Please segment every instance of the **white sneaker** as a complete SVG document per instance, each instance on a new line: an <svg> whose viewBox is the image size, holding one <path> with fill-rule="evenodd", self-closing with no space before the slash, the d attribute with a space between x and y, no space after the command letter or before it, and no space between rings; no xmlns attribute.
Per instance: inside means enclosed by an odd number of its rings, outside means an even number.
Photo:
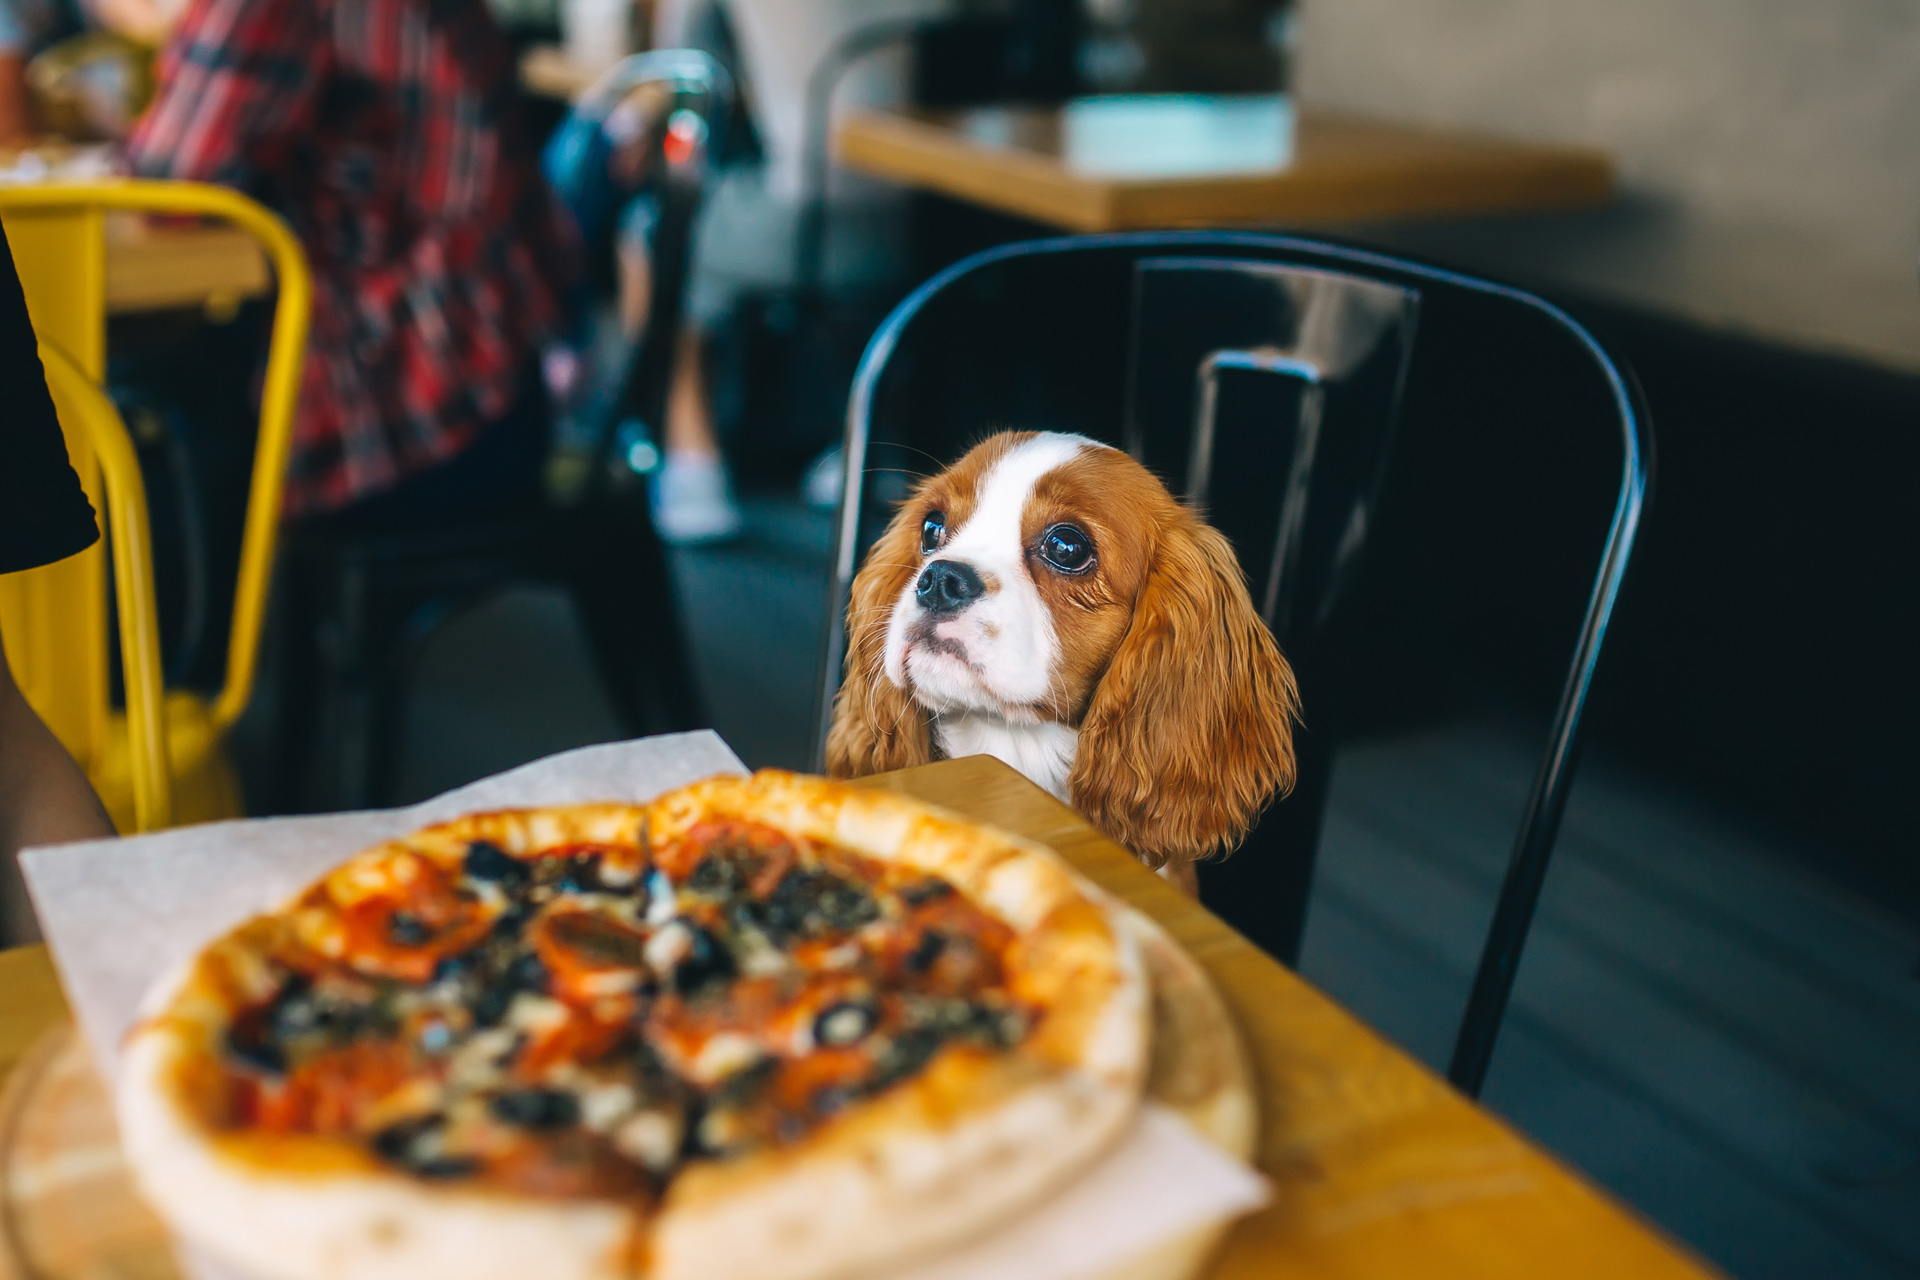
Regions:
<svg viewBox="0 0 1920 1280"><path fill-rule="evenodd" d="M660 536L670 544L684 546L719 542L733 537L742 529L742 516L732 497L724 465L717 456L669 452L653 478L653 518Z"/></svg>
<svg viewBox="0 0 1920 1280"><path fill-rule="evenodd" d="M839 445L824 451L809 467L802 481L802 494L807 504L820 509L834 509L840 506L844 489L845 464L844 451Z"/></svg>

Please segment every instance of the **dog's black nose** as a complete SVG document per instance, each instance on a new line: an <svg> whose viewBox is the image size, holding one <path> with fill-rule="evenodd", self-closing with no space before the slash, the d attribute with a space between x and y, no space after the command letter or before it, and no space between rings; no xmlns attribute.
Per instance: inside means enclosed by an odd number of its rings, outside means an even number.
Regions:
<svg viewBox="0 0 1920 1280"><path fill-rule="evenodd" d="M963 563L947 560L937 560L928 565L920 576L916 586L916 598L921 607L934 614L957 613L970 602L984 594L984 585L975 570Z"/></svg>

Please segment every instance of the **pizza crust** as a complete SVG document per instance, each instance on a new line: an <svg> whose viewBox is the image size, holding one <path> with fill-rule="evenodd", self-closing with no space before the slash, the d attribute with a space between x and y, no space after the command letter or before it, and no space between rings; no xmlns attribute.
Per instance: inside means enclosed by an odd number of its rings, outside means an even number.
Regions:
<svg viewBox="0 0 1920 1280"><path fill-rule="evenodd" d="M1138 1113L1147 1062L1148 991L1134 941L1108 906L1046 850L895 795L767 770L750 778L717 778L668 794L647 807L595 806L474 815L359 854L329 877L362 875L399 847L445 862L478 838L518 852L581 840L632 839L644 817L655 846L709 817L738 817L941 875L1022 935L1010 964L1018 993L1048 1010L1025 1042L1006 1056L967 1051L942 1054L919 1076L829 1122L794 1146L684 1168L648 1224L623 1203L516 1200L498 1192L428 1185L314 1139L336 1158L304 1161L297 1141L281 1140L277 1155L208 1133L186 1103L183 1082L219 1041L234 983L244 984L247 930L296 926L287 913L253 922L208 949L184 978L156 987L149 1017L129 1037L116 1096L126 1153L144 1192L178 1233L257 1280L418 1280L425 1274L472 1280L608 1280L639 1275L659 1280L823 1280L865 1272L949 1245L1030 1207L1111 1148Z"/></svg>
<svg viewBox="0 0 1920 1280"><path fill-rule="evenodd" d="M784 830L940 875L1024 934L1045 923L1057 928L1021 974L1027 993L1049 996L1050 1013L1027 1044L1058 1070L1037 1078L953 1079L971 1064L949 1059L844 1121L827 1127L800 1149L695 1169L675 1183L654 1234L653 1280L768 1274L766 1258L779 1258L778 1275L819 1280L934 1251L1027 1209L1114 1144L1138 1112L1146 1063L1147 988L1132 936L1049 851L888 793L766 771L749 780L721 778L690 787L656 830L657 838L718 812L770 822ZM988 1107L956 1113L943 1097L964 1090L996 1097Z"/></svg>

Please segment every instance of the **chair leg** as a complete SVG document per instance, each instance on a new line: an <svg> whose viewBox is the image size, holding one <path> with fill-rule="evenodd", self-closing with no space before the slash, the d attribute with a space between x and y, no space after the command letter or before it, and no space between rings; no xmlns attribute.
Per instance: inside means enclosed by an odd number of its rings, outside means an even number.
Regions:
<svg viewBox="0 0 1920 1280"><path fill-rule="evenodd" d="M397 770L402 757L408 669L411 663L400 652L407 647L404 634L394 642L371 651L364 742L360 761L362 773L358 789L369 807L382 808L392 805L397 791Z"/></svg>
<svg viewBox="0 0 1920 1280"><path fill-rule="evenodd" d="M341 676L338 703L341 726L336 764L342 806L354 809L380 807L393 792L393 768L397 755L398 716L403 700L400 683L394 679L394 656L411 613L418 607L403 585L378 564L354 558L341 574Z"/></svg>
<svg viewBox="0 0 1920 1280"><path fill-rule="evenodd" d="M400 764L405 757L407 708L411 678L427 645L440 626L460 610L461 604L443 595L421 603L380 633L380 646L374 650L376 676L371 697L368 749L365 758L364 792L375 807L387 807L395 803Z"/></svg>
<svg viewBox="0 0 1920 1280"><path fill-rule="evenodd" d="M603 679L628 732L677 731L703 727L705 719L665 554L644 504L625 501L593 508L570 530L562 534L553 550L555 565L576 601Z"/></svg>
<svg viewBox="0 0 1920 1280"><path fill-rule="evenodd" d="M308 555L295 549L283 560L283 583L275 601L282 614L280 630L281 666L276 704L272 811L281 814L304 812L305 789L320 729L321 687L325 680L318 636L324 612L319 596L327 579Z"/></svg>

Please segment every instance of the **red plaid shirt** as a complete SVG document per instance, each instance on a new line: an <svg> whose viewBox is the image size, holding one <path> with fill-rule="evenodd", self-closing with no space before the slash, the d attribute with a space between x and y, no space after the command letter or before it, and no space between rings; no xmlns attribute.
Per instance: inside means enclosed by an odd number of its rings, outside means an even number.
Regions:
<svg viewBox="0 0 1920 1280"><path fill-rule="evenodd" d="M315 279L312 327L285 501L290 515L335 509L459 452L482 426L509 411L537 345L559 324L562 294L576 268L572 233L540 176L534 149L518 123L510 49L481 0L192 0L160 62L160 93L129 144L131 165L141 175L205 180L250 190L284 213L305 245Z"/></svg>

